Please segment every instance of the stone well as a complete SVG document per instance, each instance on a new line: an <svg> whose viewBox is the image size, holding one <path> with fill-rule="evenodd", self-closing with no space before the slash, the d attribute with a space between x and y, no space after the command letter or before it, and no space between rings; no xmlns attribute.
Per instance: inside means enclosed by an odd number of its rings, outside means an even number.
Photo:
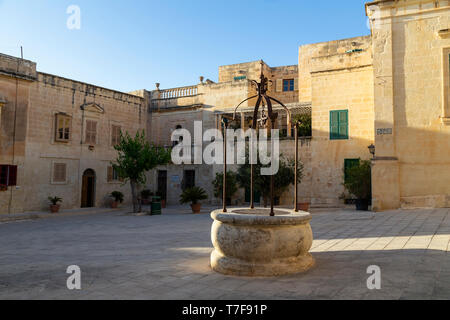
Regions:
<svg viewBox="0 0 450 320"><path fill-rule="evenodd" d="M304 272L314 266L315 260L309 252L312 246L313 236L310 224L311 217L310 213L284 209L275 209L275 217L270 217L270 209L263 209L235 208L225 213L221 210L212 211L211 216L214 221L211 234L213 244L215 249L211 255L211 268L217 272L228 275L245 276L277 276Z"/></svg>

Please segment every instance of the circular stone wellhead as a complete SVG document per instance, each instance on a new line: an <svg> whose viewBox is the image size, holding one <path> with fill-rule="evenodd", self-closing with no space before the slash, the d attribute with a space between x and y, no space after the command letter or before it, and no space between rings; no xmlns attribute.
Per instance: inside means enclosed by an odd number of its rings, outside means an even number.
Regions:
<svg viewBox="0 0 450 320"><path fill-rule="evenodd" d="M214 271L227 275L244 276L277 276L305 272L315 265L315 260L309 252L313 241L313 235L310 225L311 215L307 212L298 212L286 209L275 209L275 217L270 217L270 209L261 209L237 208L230 209L228 213L218 210L212 212L211 216L214 221L211 233L212 242L215 250L211 253L211 266Z"/></svg>

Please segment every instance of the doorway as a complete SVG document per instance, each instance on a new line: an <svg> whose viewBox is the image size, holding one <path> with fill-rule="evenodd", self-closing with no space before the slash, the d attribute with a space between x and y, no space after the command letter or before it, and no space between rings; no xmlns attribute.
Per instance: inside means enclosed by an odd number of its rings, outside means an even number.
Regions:
<svg viewBox="0 0 450 320"><path fill-rule="evenodd" d="M94 170L90 169L89 169L84 172L82 180L82 195L81 206L82 208L86 208L95 207L95 199L96 175Z"/></svg>
<svg viewBox="0 0 450 320"><path fill-rule="evenodd" d="M167 171L163 170L159 171L158 172L158 179L157 183L158 187L157 191L158 195L163 199L161 200L167 200Z"/></svg>
<svg viewBox="0 0 450 320"><path fill-rule="evenodd" d="M184 173L183 180L183 184L182 189L184 190L189 189L195 187L195 170L185 170Z"/></svg>

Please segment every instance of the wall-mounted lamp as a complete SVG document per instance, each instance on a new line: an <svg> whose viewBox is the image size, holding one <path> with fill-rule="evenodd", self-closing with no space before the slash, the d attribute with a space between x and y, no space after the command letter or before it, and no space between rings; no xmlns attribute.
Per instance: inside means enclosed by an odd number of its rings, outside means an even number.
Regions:
<svg viewBox="0 0 450 320"><path fill-rule="evenodd" d="M375 158L375 154L376 148L374 144L371 144L368 148L370 153L373 157L374 158Z"/></svg>

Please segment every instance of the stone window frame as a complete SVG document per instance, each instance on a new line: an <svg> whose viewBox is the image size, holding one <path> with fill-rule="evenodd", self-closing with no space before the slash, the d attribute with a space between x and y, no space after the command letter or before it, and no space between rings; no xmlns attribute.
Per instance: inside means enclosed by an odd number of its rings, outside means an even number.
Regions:
<svg viewBox="0 0 450 320"><path fill-rule="evenodd" d="M98 143L99 122L98 119L93 119L89 118L85 120L84 144L93 145L97 145ZM89 138L93 131L91 130L88 131L88 123L95 123L95 133L94 140L93 142L90 138L88 141L88 135L89 133Z"/></svg>
<svg viewBox="0 0 450 320"><path fill-rule="evenodd" d="M295 79L293 78L291 79L283 79L283 86L282 91L285 92L294 92L295 90Z"/></svg>
<svg viewBox="0 0 450 320"><path fill-rule="evenodd" d="M117 172L114 168L113 166L109 165L107 167L107 183L112 184L122 184L124 181L124 179L119 177Z"/></svg>
<svg viewBox="0 0 450 320"><path fill-rule="evenodd" d="M441 120L444 125L450 125L450 46L442 49L442 75L443 79L442 82L443 86L442 101L442 109Z"/></svg>
<svg viewBox="0 0 450 320"><path fill-rule="evenodd" d="M66 162L62 161L54 161L52 162L51 177L51 184L56 185L63 185L68 184L68 166ZM59 180L56 176L57 172L57 166L64 166L64 179Z"/></svg>
<svg viewBox="0 0 450 320"><path fill-rule="evenodd" d="M72 139L72 116L66 113L62 112L57 112L59 113L55 113L55 142L67 143L71 141ZM68 129L69 133L68 131L69 137L66 139L65 137L61 138L59 136L59 128L60 130L59 123L59 119L61 119L65 120L69 120L69 123L67 127L65 125L65 121L62 128L63 130L63 136L65 136L65 130Z"/></svg>
<svg viewBox="0 0 450 320"><path fill-rule="evenodd" d="M111 140L110 138L111 143L111 147L113 147L117 145L120 141L120 134L122 131L122 126L119 124L115 123L111 123ZM115 128L119 130L118 133L116 131L115 133Z"/></svg>
<svg viewBox="0 0 450 320"><path fill-rule="evenodd" d="M348 109L340 109L338 110L330 110L329 113L329 136L331 141L337 141L350 140L350 113ZM341 125L341 121L340 118L342 113L345 113L347 118L346 125L346 134L345 136L341 134L340 129ZM333 135L333 131L332 129L333 125L332 116L333 113L338 115L338 131L339 135L337 136Z"/></svg>

